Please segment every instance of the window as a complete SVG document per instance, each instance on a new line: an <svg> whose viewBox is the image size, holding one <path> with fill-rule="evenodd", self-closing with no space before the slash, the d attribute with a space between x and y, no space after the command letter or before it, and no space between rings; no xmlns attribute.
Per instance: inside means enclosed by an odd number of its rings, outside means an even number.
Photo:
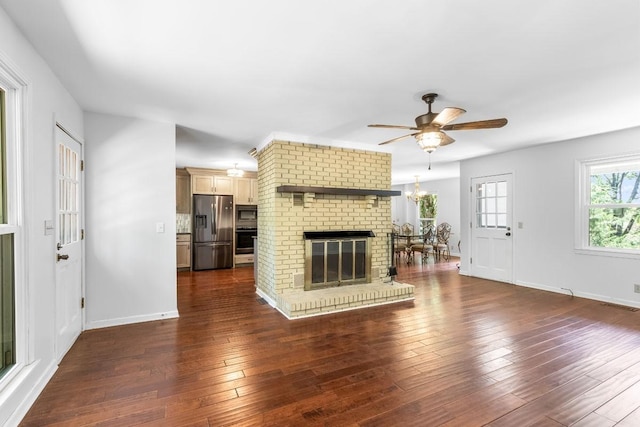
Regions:
<svg viewBox="0 0 640 427"><path fill-rule="evenodd" d="M15 229L11 226L8 211L6 162L6 145L5 92L0 86L0 352L0 378L4 375L10 367L15 364L15 342L16 338L15 329L15 291L14 268L14 237Z"/></svg>
<svg viewBox="0 0 640 427"><path fill-rule="evenodd" d="M506 228L508 215L507 196L507 181L488 181L475 184L476 220L476 228Z"/></svg>
<svg viewBox="0 0 640 427"><path fill-rule="evenodd" d="M581 174L580 183L582 187L580 217L580 248L585 249L600 250L619 253L640 254L640 154L607 159L586 161L581 163Z"/></svg>
<svg viewBox="0 0 640 427"><path fill-rule="evenodd" d="M26 286L24 282L24 246L22 228L22 182L20 178L22 167L22 150L24 139L24 114L26 110L28 85L24 78L9 66L0 54L0 401L5 400L4 393L11 389L6 386L15 380L23 367L31 361L28 347Z"/></svg>
<svg viewBox="0 0 640 427"><path fill-rule="evenodd" d="M428 227L432 225L435 227L437 220L437 194L426 194L419 199L418 208L418 213L420 228L419 232L422 234L426 233Z"/></svg>

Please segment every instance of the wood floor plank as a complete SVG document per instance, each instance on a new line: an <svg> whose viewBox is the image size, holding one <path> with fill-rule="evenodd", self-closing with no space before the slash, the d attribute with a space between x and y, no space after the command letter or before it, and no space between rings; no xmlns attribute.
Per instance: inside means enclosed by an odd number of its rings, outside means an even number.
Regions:
<svg viewBox="0 0 640 427"><path fill-rule="evenodd" d="M548 416L563 424L569 425L579 420L593 412L640 380L640 375L623 371L619 374L591 389L570 402L551 412Z"/></svg>
<svg viewBox="0 0 640 427"><path fill-rule="evenodd" d="M639 381L620 393L616 395L610 400L596 410L595 413L615 422L619 422L640 407L640 381Z"/></svg>
<svg viewBox="0 0 640 427"><path fill-rule="evenodd" d="M582 376L561 386L537 398L522 405L516 409L488 424L493 427L505 427L527 425L527 423L538 418L543 414L555 409L567 402L569 402L600 384L599 381L586 376Z"/></svg>
<svg viewBox="0 0 640 427"><path fill-rule="evenodd" d="M415 285L415 301L289 321L273 308L260 302L255 292L252 268L178 273L178 301L180 318L84 331L62 361L58 370L21 423L25 426L128 425L149 426L376 426L475 425L557 427L570 424L640 426L640 319L640 313L611 308L594 301L460 275L453 261L398 266L398 279Z"/></svg>
<svg viewBox="0 0 640 427"><path fill-rule="evenodd" d="M605 417L595 413L591 413L572 425L572 427L612 427L616 425L616 422L610 420Z"/></svg>
<svg viewBox="0 0 640 427"><path fill-rule="evenodd" d="M618 423L617 424L618 427L635 427L640 426L640 409L636 409L630 414Z"/></svg>

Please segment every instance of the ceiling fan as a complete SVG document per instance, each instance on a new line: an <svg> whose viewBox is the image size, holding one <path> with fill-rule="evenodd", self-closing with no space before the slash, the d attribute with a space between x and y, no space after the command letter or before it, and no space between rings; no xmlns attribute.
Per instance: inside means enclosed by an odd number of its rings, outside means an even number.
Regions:
<svg viewBox="0 0 640 427"><path fill-rule="evenodd" d="M422 100L426 102L428 106L428 112L415 118L416 126L389 125L375 124L367 125L370 127L382 128L405 129L415 131L415 132L391 139L380 143L379 146L397 141L407 137L414 136L419 146L427 153L431 153L439 147L453 143L455 140L442 131L500 128L507 124L507 119L503 118L470 122L455 124L448 124L467 111L463 109L454 107L446 107L439 113L433 113L431 110L431 105L438 96L436 93L428 93L422 96Z"/></svg>

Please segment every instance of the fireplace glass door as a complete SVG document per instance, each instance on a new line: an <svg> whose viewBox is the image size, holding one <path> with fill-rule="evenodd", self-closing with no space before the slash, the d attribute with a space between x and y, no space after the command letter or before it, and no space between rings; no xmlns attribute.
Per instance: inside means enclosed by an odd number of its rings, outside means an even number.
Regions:
<svg viewBox="0 0 640 427"><path fill-rule="evenodd" d="M325 240L309 240L307 247L307 274L305 274L305 290L316 289L324 287L339 286L344 284L363 283L370 281L369 272L370 257L367 238L361 239Z"/></svg>

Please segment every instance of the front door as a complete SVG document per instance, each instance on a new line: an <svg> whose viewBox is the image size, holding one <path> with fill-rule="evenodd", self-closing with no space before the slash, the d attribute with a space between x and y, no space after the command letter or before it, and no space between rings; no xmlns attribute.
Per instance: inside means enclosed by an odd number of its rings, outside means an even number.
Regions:
<svg viewBox="0 0 640 427"><path fill-rule="evenodd" d="M480 277L509 283L513 283L512 263L513 256L512 231L512 178L511 174L474 178L472 180L471 202L474 207L472 211L471 250L470 271L472 276Z"/></svg>
<svg viewBox="0 0 640 427"><path fill-rule="evenodd" d="M60 361L79 335L82 328L82 265L83 267L81 242L82 212L82 200L81 145L64 131L56 127L55 139L57 152L56 219L56 296L55 307L56 319L55 323L56 333L56 341L55 345L57 357Z"/></svg>

